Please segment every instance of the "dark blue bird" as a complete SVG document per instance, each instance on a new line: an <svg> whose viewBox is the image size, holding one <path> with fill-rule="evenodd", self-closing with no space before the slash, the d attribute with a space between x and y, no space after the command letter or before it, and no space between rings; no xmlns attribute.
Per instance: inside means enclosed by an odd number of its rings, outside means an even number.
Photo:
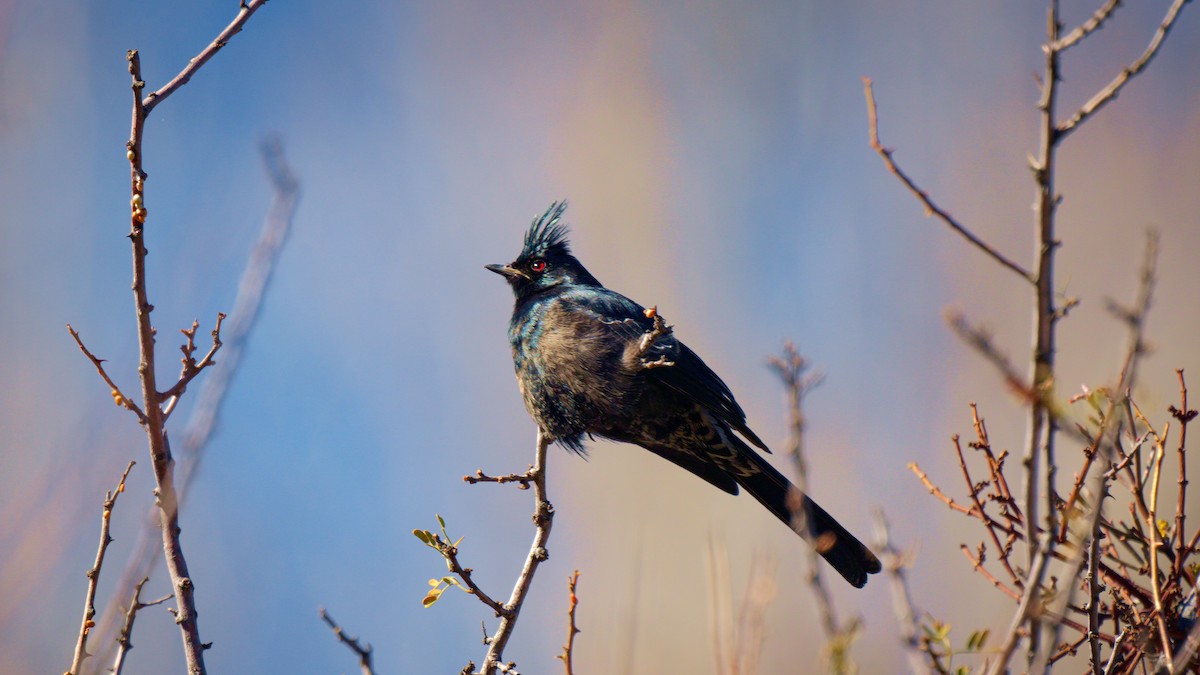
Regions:
<svg viewBox="0 0 1200 675"><path fill-rule="evenodd" d="M605 287L571 254L561 219L567 203L555 203L528 229L520 255L509 265L490 265L486 268L507 278L516 298L509 334L517 378L528 411L543 432L568 449L583 454L583 434L636 444L687 470L727 493L736 494L743 488L809 542L852 586L863 587L869 574L880 572L880 562L867 548L806 495L799 515L788 506L792 484L747 444L770 452L760 438L747 426L745 414L724 382L689 348L675 338L656 313Z"/></svg>

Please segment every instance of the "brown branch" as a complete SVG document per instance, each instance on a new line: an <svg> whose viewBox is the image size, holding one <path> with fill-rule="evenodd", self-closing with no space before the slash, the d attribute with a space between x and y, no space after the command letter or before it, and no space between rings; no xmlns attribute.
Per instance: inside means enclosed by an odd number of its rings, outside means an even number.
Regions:
<svg viewBox="0 0 1200 675"><path fill-rule="evenodd" d="M563 661L565 675L574 675L572 660L575 636L581 632L576 626L576 612L578 601L576 590L580 571L576 569L568 579L568 629L566 642L563 648L563 652L557 658Z"/></svg>
<svg viewBox="0 0 1200 675"><path fill-rule="evenodd" d="M986 330L971 325L959 310L947 310L943 315L944 319L957 336L977 351L999 371L1006 384L1025 402L1035 403L1041 399L1043 393L1033 387L1019 374L1009 358L993 343L991 335Z"/></svg>
<svg viewBox="0 0 1200 675"><path fill-rule="evenodd" d="M1096 30L1100 29L1122 3L1122 0L1106 0L1105 4L1101 7L1082 24L1053 44L1051 48L1060 53L1079 43L1083 39Z"/></svg>
<svg viewBox="0 0 1200 675"><path fill-rule="evenodd" d="M1188 393L1183 370L1176 371L1179 382L1181 402L1180 408L1169 407L1169 411L1180 423L1179 441L1177 451L1179 462L1178 495L1175 522L1176 550L1173 576L1177 579L1182 577L1184 570L1184 563L1191 553L1190 547L1185 546L1185 523L1187 479L1186 443L1188 423L1198 415L1197 411L1188 408Z"/></svg>
<svg viewBox="0 0 1200 675"><path fill-rule="evenodd" d="M148 115L156 106L189 81L194 74L221 49L225 46L232 37L240 32L252 14L266 4L268 0L242 0L239 12L233 21L206 47L196 56L170 81L166 85L146 96L141 105L144 109L144 114Z"/></svg>
<svg viewBox="0 0 1200 675"><path fill-rule="evenodd" d="M333 619L326 611L324 607L319 607L319 613L320 617L334 633L338 640L349 648L358 657L361 671L363 675L373 675L373 649L369 643L361 644L358 638L348 635Z"/></svg>
<svg viewBox="0 0 1200 675"><path fill-rule="evenodd" d="M1157 510L1158 490L1165 450L1164 444L1166 433L1157 443L1155 456L1147 527L1150 534L1149 555L1151 589L1155 612L1155 616L1167 669L1172 672L1174 668L1171 653L1171 644L1164 617L1164 605L1158 575L1158 551L1162 544L1157 521Z"/></svg>
<svg viewBox="0 0 1200 675"><path fill-rule="evenodd" d="M475 476L463 475L463 481L469 484L486 483L495 483L499 484L510 483L518 483L518 489L524 490L528 489L533 481L531 466L529 471L523 474L509 474L497 476L490 476L484 473L481 469L477 470Z"/></svg>
<svg viewBox="0 0 1200 675"><path fill-rule="evenodd" d="M863 80L868 114L870 145L881 156L888 170L900 180L926 208L926 215L935 215L944 223L1004 267L1014 272L1030 283L1034 283L1035 279L1028 271L999 252L960 223L955 218L935 204L926 192L919 187L900 169L892 158L893 150L882 145L878 133L877 109L871 79L864 76Z"/></svg>
<svg viewBox="0 0 1200 675"><path fill-rule="evenodd" d="M923 654L928 655L927 650L923 650L919 635L919 626L913 606L912 598L904 570L910 566L910 555L898 551L892 544L889 527L884 512L880 509L875 509L875 549L883 565L885 577L889 580L893 609L910 672L914 675L928 674L932 671Z"/></svg>
<svg viewBox="0 0 1200 675"><path fill-rule="evenodd" d="M227 392L240 363L249 335L258 317L262 299L291 227L300 193L299 185L285 160L281 143L272 139L263 142L261 151L266 171L274 189L272 203L262 225L259 236L240 279L231 317L223 328L222 367L213 370L205 377L197 394L197 401L184 430L178 459L177 482L181 501L187 493L214 429ZM141 529L137 543L128 556L122 578L116 592L98 623L102 635L111 635L121 610L120 599L128 596L138 580L150 575L160 558L155 549L161 546L161 536L153 521L157 521L157 507L153 507L147 521L151 525ZM110 640L105 650L108 655L116 643ZM170 405L163 412L170 413Z"/></svg>
<svg viewBox="0 0 1200 675"><path fill-rule="evenodd" d="M120 494L124 492L126 480L136 462L130 461L124 471L116 488L112 491L107 492L103 505L100 541L93 566L87 572L88 584L82 621L73 656L72 664L66 675L81 675L83 661L93 655L87 652L88 637L95 625L94 618L96 612L94 603L100 574L108 546L113 540L109 534L112 511Z"/></svg>
<svg viewBox="0 0 1200 675"><path fill-rule="evenodd" d="M1189 0L1174 0L1145 50L1138 58L1125 68L1105 87L1095 95L1068 119L1057 126L1057 135L1060 140L1076 129L1102 107L1116 98L1121 89L1147 66L1156 55L1168 33L1174 25L1183 7Z"/></svg>
<svg viewBox="0 0 1200 675"><path fill-rule="evenodd" d="M529 553L508 602L504 606L506 611L495 633L487 639L489 647L482 668L483 675L491 675L502 667L503 652L513 632L521 609L540 563L549 558L546 546L548 542L554 515L554 508L548 500L546 485L546 450L551 441L550 437L539 430L536 445L534 466L530 471L533 484L535 504L533 519L535 534Z"/></svg>
<svg viewBox="0 0 1200 675"><path fill-rule="evenodd" d="M152 601L143 603L140 599L140 594L144 585L149 581L148 576L139 581L135 587L133 595L124 616L124 622L116 641L119 644L113 666L111 670L114 675L120 675L128 653L133 647L131 640L132 632L137 612L144 608L157 605L165 602L174 596L169 594Z"/></svg>
<svg viewBox="0 0 1200 675"><path fill-rule="evenodd" d="M173 465L164 427L164 417L156 382L155 333L150 316L153 307L148 299L143 226L146 218L143 193L145 176L141 163L141 148L145 111L140 93L144 86L141 76L139 55L133 49L128 55L134 102L128 156L131 169L132 209L130 238L133 250L134 271L133 284L140 356L139 366L146 430L155 477L164 555L171 578L176 600L175 619L181 630L188 672L192 675L203 675L206 671L203 659L204 644L199 635L193 583L189 575L179 536L178 499L175 489Z"/></svg>
<svg viewBox="0 0 1200 675"><path fill-rule="evenodd" d="M134 402L124 395L106 372L102 365L104 360L94 356L83 343L79 335L70 324L67 324L68 331L84 354L93 364L99 374L109 387L115 403L135 413L140 421L144 422L145 416L141 409Z"/></svg>
<svg viewBox="0 0 1200 675"><path fill-rule="evenodd" d="M226 313L218 312L215 327L212 332L212 344L209 350L198 363L193 356L195 349L194 337L199 324L194 320L190 329L181 329L181 333L186 337L186 343L180 347L183 354L181 374L177 382L168 390L159 394L159 400L169 401L164 408L164 418L168 418L189 383L206 368L216 364L213 358L222 345L220 335L222 323L226 317Z"/></svg>
<svg viewBox="0 0 1200 675"><path fill-rule="evenodd" d="M994 521L987 515L982 501L979 496L980 486L976 486L973 482L957 435L954 435L953 442L967 488L974 503L975 509L983 521L996 549L1003 566L1013 582L1020 588L1021 582L1018 575L1013 569L1009 560L1008 547L1001 544L996 529L992 524Z"/></svg>
<svg viewBox="0 0 1200 675"><path fill-rule="evenodd" d="M964 554L971 562L974 570L979 573L990 583L999 590L1014 600L1019 602L1021 599L1021 593L1007 586L983 566L982 544L979 554L973 554L970 549L966 544L960 544L960 548Z"/></svg>
<svg viewBox="0 0 1200 675"><path fill-rule="evenodd" d="M808 521L809 516L804 501L808 480L806 459L804 455L803 437L806 423L803 411L803 401L808 392L821 383L822 377L820 373L807 373L808 363L791 342L787 342L780 356L773 357L767 361L783 383L787 396L789 416L788 455L791 459L795 470L795 489L790 492L787 498L787 505L792 514L791 528L800 534L810 532ZM838 620L831 594L821 574L821 565L815 545L806 549L807 565L807 581L814 598L827 643L847 635L847 629Z"/></svg>

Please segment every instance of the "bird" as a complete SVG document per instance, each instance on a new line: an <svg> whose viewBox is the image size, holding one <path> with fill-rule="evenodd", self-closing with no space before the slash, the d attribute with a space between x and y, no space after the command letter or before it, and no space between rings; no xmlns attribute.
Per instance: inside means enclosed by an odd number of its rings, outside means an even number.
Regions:
<svg viewBox="0 0 1200 675"><path fill-rule="evenodd" d="M799 491L752 446L769 453L766 444L748 427L746 415L723 380L667 326L656 308L647 308L601 284L572 253L563 216L568 203L559 200L534 219L526 233L520 254L510 263L484 266L507 280L515 298L508 334L516 375L525 406L544 437L581 456L586 456L584 436L635 444L667 460L731 495L743 488L775 516L799 534L850 584L860 589L882 566L877 557L824 509Z"/></svg>

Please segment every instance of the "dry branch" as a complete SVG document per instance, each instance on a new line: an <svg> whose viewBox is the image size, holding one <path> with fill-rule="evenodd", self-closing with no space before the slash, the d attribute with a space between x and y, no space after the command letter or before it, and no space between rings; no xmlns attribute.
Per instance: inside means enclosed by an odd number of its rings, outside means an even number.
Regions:
<svg viewBox="0 0 1200 675"><path fill-rule="evenodd" d="M326 611L324 607L319 607L319 613L320 617L332 631L340 642L347 646L358 657L362 675L374 675L373 664L373 649L369 643L364 644L360 642L358 638L348 635L333 619Z"/></svg>

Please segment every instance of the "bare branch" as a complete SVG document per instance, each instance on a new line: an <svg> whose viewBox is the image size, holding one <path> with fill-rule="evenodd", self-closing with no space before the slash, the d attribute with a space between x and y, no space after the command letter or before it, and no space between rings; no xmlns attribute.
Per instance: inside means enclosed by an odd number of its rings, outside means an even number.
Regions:
<svg viewBox="0 0 1200 675"><path fill-rule="evenodd" d="M281 142L273 139L263 142L261 149L265 167L274 188L273 200L239 283L230 319L223 328L222 367L212 370L204 379L197 395L197 401L182 435L177 474L180 500L184 498L203 456L204 449L216 425L219 413L233 377L236 373L250 333L258 317L262 299L292 223L300 193L297 181L285 162ZM102 635L113 635L117 618L123 610L118 606L122 598L128 597L137 581L150 575L161 556L155 552L161 545L161 535L157 528L158 514L155 506L147 519L149 526L141 530L137 543L130 553L117 591L105 610L98 627ZM116 642L108 641L105 661ZM169 415L175 401L163 411Z"/></svg>
<svg viewBox="0 0 1200 675"><path fill-rule="evenodd" d="M576 612L578 601L576 590L580 572L576 569L568 580L568 629L566 642L562 653L557 658L563 661L565 675L574 675L572 660L575 636L581 632L576 625Z"/></svg>
<svg viewBox="0 0 1200 675"><path fill-rule="evenodd" d="M985 242L960 223L955 218L935 204L927 193L918 186L898 166L892 157L893 150L882 145L878 133L877 111L871 78L863 78L867 107L871 147L880 155L889 171L899 179L917 198L925 207L927 215L935 215L944 223L962 236L969 242L1004 267L1014 272L1028 282L1035 283L1035 279L1032 274Z"/></svg>
<svg viewBox="0 0 1200 675"><path fill-rule="evenodd" d="M99 359L92 354L83 343L79 335L70 324L67 324L68 331L84 354L93 364L99 374L109 387L115 403L135 413L141 422L145 422L145 416L137 404L124 395L106 372L102 365L104 360Z"/></svg>
<svg viewBox="0 0 1200 675"><path fill-rule="evenodd" d="M116 488L112 491L107 492L103 505L100 541L93 566L87 571L88 587L86 594L84 612L71 666L66 675L80 675L84 660L92 655L87 652L87 643L89 635L95 625L94 618L96 612L94 602L101 570L108 545L113 541L109 533L112 511L119 495L125 491L126 480L136 461L130 461L124 471Z"/></svg>
<svg viewBox="0 0 1200 675"><path fill-rule="evenodd" d="M1056 41L1050 48L1060 53L1077 44L1094 31L1100 29L1122 3L1122 0L1106 0L1105 4L1102 6L1081 25Z"/></svg>
<svg viewBox="0 0 1200 675"><path fill-rule="evenodd" d="M499 484L510 483L518 483L518 489L525 490L529 488L533 480L532 475L532 465L529 471L523 474L509 474L497 476L490 476L484 473L481 469L477 470L475 476L463 475L463 481L470 484L485 483L495 483Z"/></svg>
<svg viewBox="0 0 1200 675"><path fill-rule="evenodd" d="M348 635L333 619L326 611L324 607L319 607L320 618L326 623L336 636L339 641L347 646L358 657L361 671L363 675L374 675L372 660L374 655L370 644L361 644L358 638Z"/></svg>
<svg viewBox="0 0 1200 675"><path fill-rule="evenodd" d="M268 0L251 0L247 2L243 0L240 5L240 11L232 22L206 47L196 56L169 82L159 89L146 96L141 105L147 115L160 103L177 90L188 82L195 73L221 49L225 46L232 37L240 32L252 14L266 4Z"/></svg>
<svg viewBox="0 0 1200 675"><path fill-rule="evenodd" d="M491 675L502 668L503 652L513 632L523 604L539 565L549 557L546 547L548 542L554 515L554 508L548 500L546 485L546 450L551 441L550 437L539 430L537 438L534 467L529 471L533 479L535 506L533 517L535 536L529 553L508 602L504 606L506 611L500 622L496 632L488 639L489 648L482 666L482 672L486 675Z"/></svg>
<svg viewBox="0 0 1200 675"><path fill-rule="evenodd" d="M875 509L875 544L874 548L883 564L884 572L890 583L893 609L897 622L902 644L910 670L913 675L926 675L932 671L924 656L919 637L919 627L904 569L910 565L910 556L899 551L892 545L888 522L882 509Z"/></svg>
<svg viewBox="0 0 1200 675"><path fill-rule="evenodd" d="M128 653L133 647L131 640L132 632L137 612L144 608L157 605L165 602L174 596L169 594L152 601L143 603L140 599L140 594L144 585L150 580L147 576L137 583L129 605L125 613L125 620L116 641L119 645L112 669L113 675L120 675Z"/></svg>
<svg viewBox="0 0 1200 675"><path fill-rule="evenodd" d="M1069 118L1057 126L1058 139L1064 138L1106 104L1115 99L1120 91L1132 78L1141 73L1156 55L1168 33L1174 25L1183 7L1189 0L1174 0L1147 47L1137 59L1124 69L1104 88L1095 95Z"/></svg>
<svg viewBox="0 0 1200 675"><path fill-rule="evenodd" d="M184 329L180 331L186 338L186 343L180 347L184 356L181 360L182 364L182 370L178 381L168 390L159 394L160 400L167 400L168 404L164 408L164 419L168 417L189 383L204 369L215 364L213 357L222 345L220 335L222 323L226 317L226 313L220 312L217 316L215 327L212 332L212 346L202 359L198 362L194 359L193 354L196 348L194 341L195 333L198 327L198 322L194 321L190 329Z"/></svg>

